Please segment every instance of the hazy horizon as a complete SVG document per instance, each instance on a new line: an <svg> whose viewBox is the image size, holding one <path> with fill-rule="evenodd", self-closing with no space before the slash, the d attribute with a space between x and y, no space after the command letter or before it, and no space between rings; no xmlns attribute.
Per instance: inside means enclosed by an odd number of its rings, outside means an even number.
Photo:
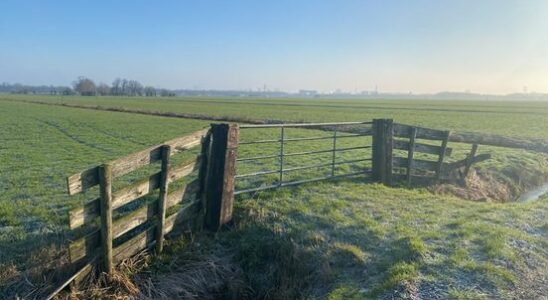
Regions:
<svg viewBox="0 0 548 300"><path fill-rule="evenodd" d="M262 3L251 1L218 2L210 1L166 1L159 3L148 1L57 1L53 3L8 0L0 2L0 9L3 13L0 19L0 82L20 83L32 85L68 85L78 76L87 76L98 82L110 83L115 77L124 77L162 88L180 89L254 90L265 87L270 90L294 91L308 89L326 92L339 89L346 91L377 91L385 93L407 93L468 92L484 94L507 94L525 92L548 93L548 1L457 1L453 2L421 1L406 2L394 1L298 1L281 1Z"/></svg>

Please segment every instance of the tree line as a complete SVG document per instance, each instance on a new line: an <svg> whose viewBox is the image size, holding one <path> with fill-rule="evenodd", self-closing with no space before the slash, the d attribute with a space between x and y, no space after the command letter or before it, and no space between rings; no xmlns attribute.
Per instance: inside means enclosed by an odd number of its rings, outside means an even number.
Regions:
<svg viewBox="0 0 548 300"><path fill-rule="evenodd" d="M35 86L25 85L17 83L13 84L5 83L0 84L0 93L25 94L50 94L54 95L71 94L75 94L71 87L65 86L59 86L47 85Z"/></svg>
<svg viewBox="0 0 548 300"><path fill-rule="evenodd" d="M32 86L28 85L4 83L0 84L0 93L25 94L40 94L63 95L101 96L137 96L154 97L158 96L165 97L172 97L177 95L174 91L166 89L160 89L150 86L145 86L138 81L121 78L117 78L110 84L100 83L96 84L92 79L82 76L74 81L71 87L67 86Z"/></svg>
<svg viewBox="0 0 548 300"><path fill-rule="evenodd" d="M116 78L111 85L103 83L96 84L93 80L82 76L77 79L73 84L73 88L74 92L83 96L139 96L154 97L158 96L167 97L175 96L175 93L166 89L157 89L151 86L143 86L138 80L130 80L122 78Z"/></svg>

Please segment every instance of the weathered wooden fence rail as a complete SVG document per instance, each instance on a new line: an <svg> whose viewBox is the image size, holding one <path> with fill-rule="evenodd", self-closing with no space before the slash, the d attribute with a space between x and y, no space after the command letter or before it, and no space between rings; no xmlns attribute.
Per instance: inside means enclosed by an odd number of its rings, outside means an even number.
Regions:
<svg viewBox="0 0 548 300"><path fill-rule="evenodd" d="M476 156L477 144L473 146L474 151L470 153L466 159L458 162L448 163L447 158L453 154L453 148L447 147L453 132L418 127L395 123L389 119L376 119L374 123L374 146L377 152L374 167L375 180L391 186L395 181L405 181L409 186L415 181L426 182L439 181L448 177L450 173L461 167L465 167L469 170L471 164L490 158L490 155ZM429 159L416 157L416 153L428 154ZM432 145L437 141L440 145Z"/></svg>
<svg viewBox="0 0 548 300"><path fill-rule="evenodd" d="M483 154L477 155L478 146L482 145L518 149L543 153L548 153L548 140L532 140L485 134L446 131L395 123L390 119L376 119L373 126L374 152L373 169L374 179L389 185L396 179L405 179L409 185L413 180L426 181L446 179L452 172L456 172L460 175L459 182L464 183L472 165L491 158L491 154ZM451 157L453 149L448 147L449 142L465 144L471 144L471 150L465 159L448 163L446 158ZM414 156L417 152L436 156L435 160L418 159ZM402 150L405 155L397 157L395 150ZM437 141L440 145L431 145Z"/></svg>
<svg viewBox="0 0 548 300"><path fill-rule="evenodd" d="M234 167L236 156L234 145L238 139L238 125L215 124L209 129L205 129L132 154L67 177L68 195L76 195L98 186L99 197L72 209L69 213L69 226L75 236L69 243L70 262L79 269L79 277L88 274L82 271L96 265L109 274L117 264L141 251L154 248L156 253L162 252L165 236L174 230L178 225L183 224L187 227L193 225L198 229L205 225L208 229L216 230L231 221L234 177ZM113 182L117 178L154 163L160 163L160 171L113 191ZM194 159L175 165L171 162L171 156L201 145L201 149ZM196 171L196 178L185 183L179 182L176 189L170 188L174 183L187 177ZM156 199L137 201L157 191L158 195Z"/></svg>

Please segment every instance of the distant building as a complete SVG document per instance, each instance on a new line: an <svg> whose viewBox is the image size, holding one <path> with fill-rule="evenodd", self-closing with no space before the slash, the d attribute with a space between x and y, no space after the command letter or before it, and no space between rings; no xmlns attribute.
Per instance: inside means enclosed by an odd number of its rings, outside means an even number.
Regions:
<svg viewBox="0 0 548 300"><path fill-rule="evenodd" d="M318 95L318 92L315 90L299 90L299 93L297 93L301 96L314 96Z"/></svg>

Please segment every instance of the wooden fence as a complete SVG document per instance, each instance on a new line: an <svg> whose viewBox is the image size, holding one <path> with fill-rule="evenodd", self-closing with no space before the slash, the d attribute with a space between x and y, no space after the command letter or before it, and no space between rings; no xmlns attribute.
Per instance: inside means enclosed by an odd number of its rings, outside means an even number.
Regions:
<svg viewBox="0 0 548 300"><path fill-rule="evenodd" d="M453 149L447 146L452 132L417 127L408 125L394 123L389 119L374 120L374 142L374 168L373 173L375 179L388 185L392 184L396 181L405 181L409 186L414 182L425 182L440 181L447 178L454 171L464 167L465 171L461 173L461 182L463 182L472 164L491 158L488 154L476 156L478 145L474 144L466 159L451 163L445 161L452 155ZM416 153L428 154L431 160L415 158ZM395 154L397 150L405 156ZM438 141L438 145L432 144Z"/></svg>
<svg viewBox="0 0 548 300"><path fill-rule="evenodd" d="M490 154L477 154L478 146L482 145L526 150L543 153L548 153L548 141L513 138L488 134L469 133L450 131L446 131L395 123L390 119L378 119L373 121L373 179L391 186L397 180L405 180L409 185L415 180L421 182L429 182L447 179L450 175L455 173L459 176L458 180L463 184L473 164L492 158ZM446 159L452 155L453 149L447 146L450 142L472 145L470 151L464 159L448 163ZM415 159L415 153L423 153L433 155L435 160ZM404 152L405 156L397 156L395 151Z"/></svg>
<svg viewBox="0 0 548 300"><path fill-rule="evenodd" d="M180 225L217 230L222 226L231 221L233 192L234 172L236 153L232 148L238 139L238 125L215 124L209 129L201 130L190 135L179 138L80 172L67 178L68 193L72 196L98 186L99 197L69 211L69 226L76 237L69 242L70 262L79 269L78 273L84 275L84 270L98 264L103 271L111 273L115 265L127 258L146 249L154 249L157 254L163 250L164 237ZM117 178L154 163L160 163L160 171L128 185L113 192L113 182ZM192 160L172 166L171 157L176 154L202 145L199 154ZM172 191L170 185L190 175L196 170L197 178ZM151 201L136 201L158 190L158 198ZM183 206L173 212L175 206Z"/></svg>
<svg viewBox="0 0 548 300"><path fill-rule="evenodd" d="M70 261L78 271L56 291L63 288L70 282L84 275L95 265L107 272L112 272L114 266L123 260L145 249L154 249L157 254L162 251L165 236L179 226L195 226L197 230L203 228L214 231L231 222L234 195L248 192L299 184L314 181L372 173L373 180L390 185L396 180L404 180L410 185L416 180L444 180L444 175L457 170L464 180L472 164L490 158L489 154L477 155L478 145L484 145L516 148L548 153L548 141L533 141L488 135L443 131L395 123L389 119L377 119L371 122L265 125L242 125L242 128L256 128L275 127L280 129L280 139L242 142L248 144L279 143L281 152L275 156L280 159L279 169L240 175L236 175L236 164L238 160L260 159L266 157L237 158L240 126L235 124L213 124L208 128L88 169L68 177L67 184L69 195L76 195L97 187L98 197L71 210L69 214L69 226L74 236L69 243ZM335 156L337 152L351 150L337 147L337 139L372 135L372 144L351 148L356 149L372 148L372 156L344 163L354 163L360 161L372 161L372 168L349 174L335 175ZM285 172L319 167L315 165L288 169L284 168L284 156L307 155L325 152L332 153L332 162L321 166L331 167L330 176L290 182L283 181ZM320 139L333 139L333 149L295 153L284 153L284 143ZM279 182L270 186L253 188L249 190L235 191L235 179L244 177L259 176L266 174L279 174ZM114 179L155 163L160 163L160 171L119 189L113 190ZM333 132L332 136L285 139L284 129L289 127L328 130ZM472 144L470 152L465 159L449 163L445 160L452 155L453 149L448 146L449 142L467 143ZM172 155L201 146L199 153L192 161L172 166ZM171 185L196 171L198 175L195 179L172 191ZM343 129L344 134L337 135L337 126L367 126L356 131ZM137 201L158 190L158 198L151 201ZM436 159L428 160L415 158L416 153L428 154Z"/></svg>

